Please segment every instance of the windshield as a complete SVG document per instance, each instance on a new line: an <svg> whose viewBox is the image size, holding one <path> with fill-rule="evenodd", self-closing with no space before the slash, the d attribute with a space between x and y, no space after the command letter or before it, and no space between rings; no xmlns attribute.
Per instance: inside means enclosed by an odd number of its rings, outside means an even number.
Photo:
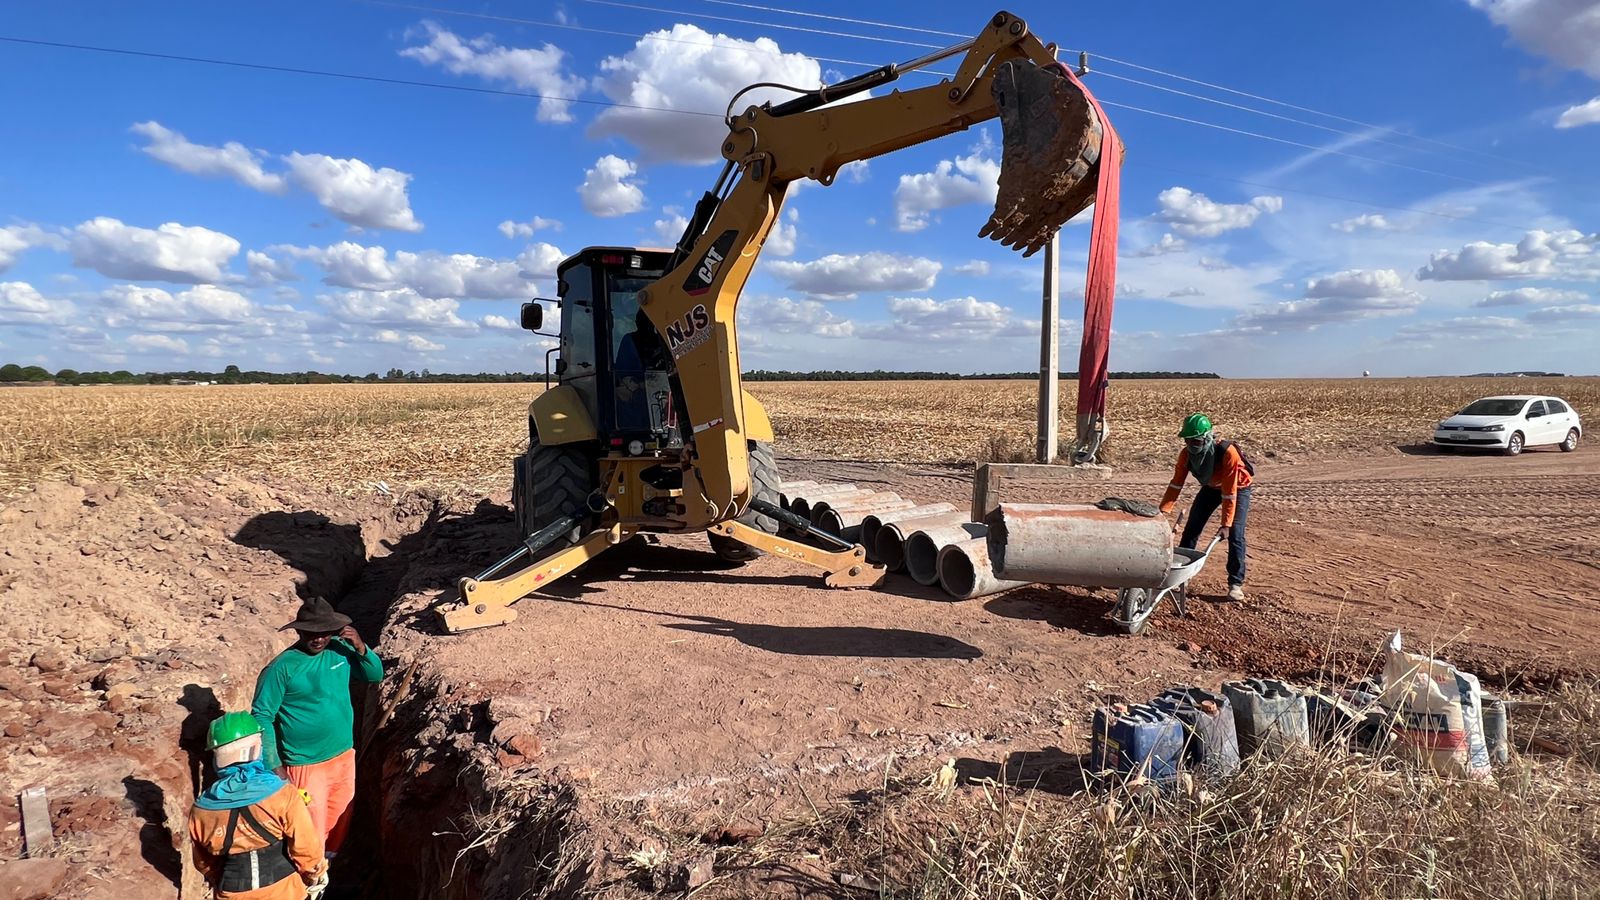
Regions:
<svg viewBox="0 0 1600 900"><path fill-rule="evenodd" d="M1457 415L1474 416L1513 416L1520 413L1528 401L1519 399L1501 399L1489 398L1476 401L1461 410Z"/></svg>

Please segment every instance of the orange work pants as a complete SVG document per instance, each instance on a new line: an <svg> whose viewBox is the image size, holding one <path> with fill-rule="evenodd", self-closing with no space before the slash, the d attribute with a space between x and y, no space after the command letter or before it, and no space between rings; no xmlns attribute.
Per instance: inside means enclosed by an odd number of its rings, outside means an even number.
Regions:
<svg viewBox="0 0 1600 900"><path fill-rule="evenodd" d="M342 844L348 828L356 781L355 750L351 749L326 761L308 765L286 765L287 780L310 795L309 811L315 827L323 834L327 854L336 853Z"/></svg>

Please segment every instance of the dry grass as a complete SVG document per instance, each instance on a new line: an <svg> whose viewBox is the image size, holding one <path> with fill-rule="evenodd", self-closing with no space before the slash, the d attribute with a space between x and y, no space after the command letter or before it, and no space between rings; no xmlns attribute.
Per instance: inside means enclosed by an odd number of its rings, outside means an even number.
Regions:
<svg viewBox="0 0 1600 900"><path fill-rule="evenodd" d="M508 385L368 385L64 388L4 389L0 401L0 496L44 477L135 482L217 471L257 473L352 488L380 480L396 485L426 484L481 493L502 490L509 482L508 461L526 441L525 408L539 386ZM1184 415L1197 409L1210 412L1226 436L1243 441L1257 453L1279 455L1337 452L1420 442L1433 421L1478 396L1501 392L1549 392L1564 396L1581 410L1600 416L1600 378L1534 379L1441 379L1114 382L1107 456L1120 464L1166 459L1173 449L1172 431ZM927 462L968 460L1032 448L1036 386L1033 382L767 383L750 386L772 412L782 454ZM1074 388L1063 388L1064 434L1071 434Z"/></svg>
<svg viewBox="0 0 1600 900"><path fill-rule="evenodd" d="M1235 778L1160 794L1083 790L1064 797L987 780L950 795L932 779L922 785L907 784L833 822L823 842L838 868L871 874L881 897L953 900L958 898L1191 897L1239 900L1402 897L1501 898L1575 898L1600 896L1600 775L1583 763L1515 758L1492 785L1443 780L1397 757L1369 757L1327 751L1249 765ZM1551 698L1555 716L1565 722L1589 721L1588 729L1567 737L1600 745L1592 686Z"/></svg>

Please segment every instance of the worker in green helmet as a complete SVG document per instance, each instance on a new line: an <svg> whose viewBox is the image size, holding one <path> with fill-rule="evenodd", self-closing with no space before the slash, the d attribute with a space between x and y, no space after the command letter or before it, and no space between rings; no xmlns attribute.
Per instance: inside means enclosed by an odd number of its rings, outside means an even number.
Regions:
<svg viewBox="0 0 1600 900"><path fill-rule="evenodd" d="M1228 543L1227 571L1229 584L1228 599L1244 600L1247 549L1246 530L1254 476L1253 465L1232 441L1218 441L1208 415L1196 412L1185 419L1179 434L1184 443L1177 460L1174 476L1160 503L1161 512L1169 516L1189 475L1193 475L1201 487L1191 506L1180 544L1184 548L1194 548L1214 512L1221 510L1220 537Z"/></svg>
<svg viewBox="0 0 1600 900"><path fill-rule="evenodd" d="M189 818L189 832L194 848L194 864L212 887L218 900L297 900L319 897L328 884L322 834L313 822L304 794L268 769L263 759L262 726L248 711L226 712L210 724L206 744L214 759L217 777L196 799Z"/></svg>

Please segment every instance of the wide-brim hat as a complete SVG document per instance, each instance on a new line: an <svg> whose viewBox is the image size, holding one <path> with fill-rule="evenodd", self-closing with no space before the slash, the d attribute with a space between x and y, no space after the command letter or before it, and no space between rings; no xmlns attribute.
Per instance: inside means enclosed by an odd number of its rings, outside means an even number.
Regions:
<svg viewBox="0 0 1600 900"><path fill-rule="evenodd" d="M295 620L283 626L279 630L295 630L304 632L327 633L337 632L352 623L352 619L334 609L326 599L319 597L313 597L303 602Z"/></svg>

